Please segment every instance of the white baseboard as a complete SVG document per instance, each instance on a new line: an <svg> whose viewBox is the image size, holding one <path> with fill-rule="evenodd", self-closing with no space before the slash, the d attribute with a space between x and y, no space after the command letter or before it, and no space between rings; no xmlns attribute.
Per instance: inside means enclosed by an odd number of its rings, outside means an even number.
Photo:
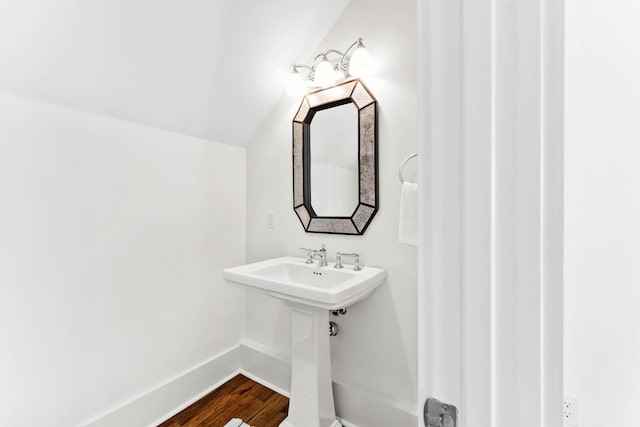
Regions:
<svg viewBox="0 0 640 427"><path fill-rule="evenodd" d="M333 387L336 414L346 427L383 427L394 426L411 427L419 425L418 413L416 404L378 392L369 388L350 382L338 383L334 378Z"/></svg>
<svg viewBox="0 0 640 427"><path fill-rule="evenodd" d="M182 410L239 373L289 398L290 392L290 365L289 356L251 340L245 338L236 346L187 371L160 385L149 390L82 424L83 427L136 427L145 426L154 427ZM344 379L334 378L333 386L337 415L345 427L383 427L394 426L409 427L418 425L417 404L382 393Z"/></svg>
<svg viewBox="0 0 640 427"><path fill-rule="evenodd" d="M81 424L84 427L127 427L156 426L222 384L239 372L242 348L237 345L230 349L192 368L157 386L152 388Z"/></svg>
<svg viewBox="0 0 640 427"><path fill-rule="evenodd" d="M290 397L291 371L290 356L275 351L271 348L249 339L244 339L239 342L242 357L241 364L241 371L249 378L287 397Z"/></svg>
<svg viewBox="0 0 640 427"><path fill-rule="evenodd" d="M392 396L383 393L355 383L346 379L334 377L333 382L334 397L337 415L345 427L387 427L391 426L406 427L418 426L418 408L416 403ZM289 356L272 349L249 339L242 339L240 343L243 358L241 371L247 376L271 389L289 397L290 387L290 367Z"/></svg>

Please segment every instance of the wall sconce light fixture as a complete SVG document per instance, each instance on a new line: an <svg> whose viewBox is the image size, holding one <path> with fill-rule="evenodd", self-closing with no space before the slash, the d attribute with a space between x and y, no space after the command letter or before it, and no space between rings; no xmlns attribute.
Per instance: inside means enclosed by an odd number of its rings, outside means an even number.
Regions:
<svg viewBox="0 0 640 427"><path fill-rule="evenodd" d="M308 88L325 88L331 86L344 79L348 76L353 77L363 77L368 73L371 63L371 56L368 50L364 45L360 37L343 53L334 49L327 50L316 55L311 66L303 64L293 64L287 80L286 94L290 96L300 96L305 94ZM300 72L302 70L307 70L306 75Z"/></svg>

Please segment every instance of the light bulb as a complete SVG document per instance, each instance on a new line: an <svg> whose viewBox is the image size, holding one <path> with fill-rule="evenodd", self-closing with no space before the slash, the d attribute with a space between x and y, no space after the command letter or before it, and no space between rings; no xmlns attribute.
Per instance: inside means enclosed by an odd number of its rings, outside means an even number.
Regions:
<svg viewBox="0 0 640 427"><path fill-rule="evenodd" d="M318 87L325 88L331 86L335 84L335 79L333 66L331 64L324 55L323 59L317 66L314 73L314 81Z"/></svg>
<svg viewBox="0 0 640 427"><path fill-rule="evenodd" d="M359 45L355 50L351 56L349 64L349 74L354 77L361 77L366 75L370 71L371 61L372 63L371 56L367 48L360 42Z"/></svg>
<svg viewBox="0 0 640 427"><path fill-rule="evenodd" d="M294 67L287 77L286 92L287 96L297 97L303 95L305 92L305 83L303 77Z"/></svg>

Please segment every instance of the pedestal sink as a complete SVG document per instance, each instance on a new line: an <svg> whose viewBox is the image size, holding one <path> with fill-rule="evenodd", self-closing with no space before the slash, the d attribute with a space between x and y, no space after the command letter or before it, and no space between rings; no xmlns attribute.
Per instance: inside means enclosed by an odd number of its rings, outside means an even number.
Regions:
<svg viewBox="0 0 640 427"><path fill-rule="evenodd" d="M229 283L253 291L279 298L292 308L292 337L291 392L288 417L281 423L279 427L341 427L340 421L336 420L331 381L331 370L329 340L329 311L346 307L367 297L383 282L386 276L386 271L380 268L364 267L359 271L354 271L352 266L345 264L343 269L335 269L332 265L319 268L318 263L306 264L304 258L292 257L282 257L223 270L224 276Z"/></svg>

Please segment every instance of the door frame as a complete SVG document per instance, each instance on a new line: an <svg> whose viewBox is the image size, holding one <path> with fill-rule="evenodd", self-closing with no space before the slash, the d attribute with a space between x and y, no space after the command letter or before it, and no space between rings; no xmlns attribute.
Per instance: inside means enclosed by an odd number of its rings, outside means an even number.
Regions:
<svg viewBox="0 0 640 427"><path fill-rule="evenodd" d="M418 0L419 126L420 198L419 291L419 403L431 396L458 406L462 427L562 427L563 343L563 146L564 0Z"/></svg>

